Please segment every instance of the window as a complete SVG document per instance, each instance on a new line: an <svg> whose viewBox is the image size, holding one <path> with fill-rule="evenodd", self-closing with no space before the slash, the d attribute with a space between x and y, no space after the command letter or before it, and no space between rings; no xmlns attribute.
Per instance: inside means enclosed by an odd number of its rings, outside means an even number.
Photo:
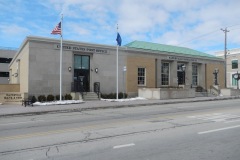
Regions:
<svg viewBox="0 0 240 160"><path fill-rule="evenodd" d="M88 71L89 67L89 56L75 55L74 58L74 69L87 69Z"/></svg>
<svg viewBox="0 0 240 160"><path fill-rule="evenodd" d="M196 65L192 65L192 84L193 86L197 86L198 84L198 66Z"/></svg>
<svg viewBox="0 0 240 160"><path fill-rule="evenodd" d="M232 86L237 86L237 81L234 77L234 74L232 74Z"/></svg>
<svg viewBox="0 0 240 160"><path fill-rule="evenodd" d="M80 63L82 63L81 58L81 56L75 55L74 58L74 69L81 69L82 68L82 64Z"/></svg>
<svg viewBox="0 0 240 160"><path fill-rule="evenodd" d="M12 59L13 58L0 58L0 63L10 63Z"/></svg>
<svg viewBox="0 0 240 160"><path fill-rule="evenodd" d="M9 72L0 72L0 77L9 77Z"/></svg>
<svg viewBox="0 0 240 160"><path fill-rule="evenodd" d="M138 85L145 85L145 68L138 68Z"/></svg>
<svg viewBox="0 0 240 160"><path fill-rule="evenodd" d="M169 63L162 63L161 68L161 84L164 85L169 85Z"/></svg>
<svg viewBox="0 0 240 160"><path fill-rule="evenodd" d="M238 60L232 60L232 69L238 69Z"/></svg>

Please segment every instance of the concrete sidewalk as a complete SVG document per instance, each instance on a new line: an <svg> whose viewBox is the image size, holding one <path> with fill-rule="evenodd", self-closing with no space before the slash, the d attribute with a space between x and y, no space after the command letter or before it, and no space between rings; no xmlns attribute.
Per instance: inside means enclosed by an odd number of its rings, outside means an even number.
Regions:
<svg viewBox="0 0 240 160"><path fill-rule="evenodd" d="M141 100L129 101L119 102L97 101L88 101L78 104L57 105L39 106L29 106L25 107L20 105L0 105L0 117L9 116L31 115L38 114L54 113L63 112L78 112L88 110L106 109L110 108L114 108L135 107L139 106L158 105L168 104L181 103L190 103L194 102L211 101L225 100L236 99L240 99L240 96L231 96L229 97L223 96L219 97L201 97L182 99L157 100Z"/></svg>

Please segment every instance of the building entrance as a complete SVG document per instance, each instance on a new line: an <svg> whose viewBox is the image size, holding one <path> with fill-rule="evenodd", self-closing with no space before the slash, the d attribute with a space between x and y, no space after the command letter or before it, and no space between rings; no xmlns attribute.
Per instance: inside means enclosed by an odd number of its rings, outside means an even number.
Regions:
<svg viewBox="0 0 240 160"><path fill-rule="evenodd" d="M182 85L186 83L184 82L185 80L184 75L184 71L178 71L177 73L178 81L178 85Z"/></svg>
<svg viewBox="0 0 240 160"><path fill-rule="evenodd" d="M185 83L185 70L184 66L183 68L184 64L178 64L177 72L178 84L179 85L184 85Z"/></svg>
<svg viewBox="0 0 240 160"><path fill-rule="evenodd" d="M74 55L74 90L77 92L89 92L90 90L90 57L85 55Z"/></svg>

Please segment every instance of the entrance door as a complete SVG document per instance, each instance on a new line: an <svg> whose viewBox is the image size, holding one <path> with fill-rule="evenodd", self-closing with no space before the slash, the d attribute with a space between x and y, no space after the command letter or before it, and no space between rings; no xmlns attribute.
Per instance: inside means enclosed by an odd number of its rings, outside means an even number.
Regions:
<svg viewBox="0 0 240 160"><path fill-rule="evenodd" d="M177 73L178 81L178 85L183 85L184 83L184 71L178 71Z"/></svg>
<svg viewBox="0 0 240 160"><path fill-rule="evenodd" d="M82 92L89 92L90 90L90 61L90 57L85 55L74 55L74 85L75 83L77 87L77 91Z"/></svg>
<svg viewBox="0 0 240 160"><path fill-rule="evenodd" d="M183 68L184 64L182 63L178 63L177 67L177 71L178 85L184 85L185 83L185 70Z"/></svg>

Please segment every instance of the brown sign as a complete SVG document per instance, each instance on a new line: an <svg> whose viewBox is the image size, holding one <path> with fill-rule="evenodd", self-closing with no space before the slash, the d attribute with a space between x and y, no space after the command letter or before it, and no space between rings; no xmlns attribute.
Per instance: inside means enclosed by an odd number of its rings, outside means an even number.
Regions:
<svg viewBox="0 0 240 160"><path fill-rule="evenodd" d="M24 98L25 96L26 98L27 94L26 95L23 93L0 93L0 103L4 103L2 104L6 103L10 104L14 104L19 103L17 104L21 103L21 102Z"/></svg>
<svg viewBox="0 0 240 160"><path fill-rule="evenodd" d="M4 96L4 100L8 101L7 100L13 101L11 100L22 100L23 98L21 94L7 94Z"/></svg>

